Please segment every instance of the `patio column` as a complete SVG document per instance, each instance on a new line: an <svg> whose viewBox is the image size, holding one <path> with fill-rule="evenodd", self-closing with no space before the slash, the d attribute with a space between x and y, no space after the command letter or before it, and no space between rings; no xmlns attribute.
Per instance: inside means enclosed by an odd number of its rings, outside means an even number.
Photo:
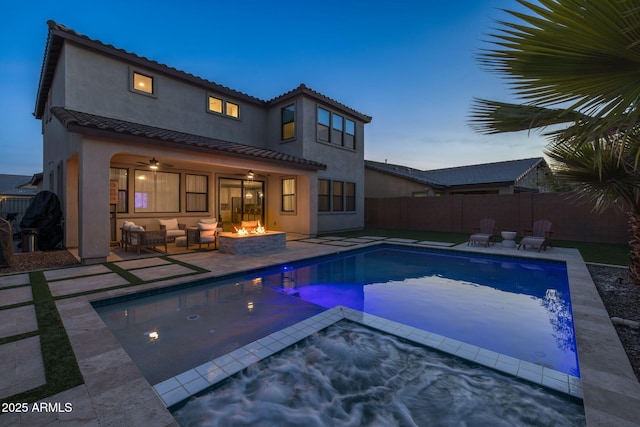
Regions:
<svg viewBox="0 0 640 427"><path fill-rule="evenodd" d="M109 172L111 153L105 144L84 139L80 152L78 192L79 211L78 220L79 243L78 250L82 264L92 264L105 262L109 254L110 248L109 221Z"/></svg>

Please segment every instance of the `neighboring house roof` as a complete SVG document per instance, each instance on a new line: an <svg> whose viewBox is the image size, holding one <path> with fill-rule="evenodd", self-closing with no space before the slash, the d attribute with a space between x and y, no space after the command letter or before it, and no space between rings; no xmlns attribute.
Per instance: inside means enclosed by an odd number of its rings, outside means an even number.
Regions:
<svg viewBox="0 0 640 427"><path fill-rule="evenodd" d="M0 174L0 195L7 196L33 196L37 194L38 190L35 188L29 188L30 182L33 176L23 175L12 175Z"/></svg>
<svg viewBox="0 0 640 427"><path fill-rule="evenodd" d="M508 183L512 183L516 182L521 178L540 164L545 164L544 158L531 158L516 160L490 163L457 167L423 171L424 176L449 186Z"/></svg>
<svg viewBox="0 0 640 427"><path fill-rule="evenodd" d="M308 88L303 84L292 90L269 101L265 101L249 95L149 59L90 38L49 19L47 23L49 30L38 89L34 116L39 119L43 116L49 91L63 44L67 41L98 51L106 55L118 58L127 62L141 66L203 87L207 89L258 105L267 106L277 103L302 93L327 104L346 111L368 124L372 118L334 100Z"/></svg>
<svg viewBox="0 0 640 427"><path fill-rule="evenodd" d="M324 164L275 151L247 145L150 126L71 110L60 107L52 107L51 112L70 132L122 139L124 136L128 140L135 140L146 143L152 143L174 147L179 144L182 149L213 153L217 152L226 156L291 165L305 169L322 170L327 169Z"/></svg>
<svg viewBox="0 0 640 427"><path fill-rule="evenodd" d="M365 160L365 167L373 170L408 179L424 184L447 187L473 185L484 185L506 183L514 183L541 164L547 164L543 158L524 159L465 166L423 171L403 166Z"/></svg>
<svg viewBox="0 0 640 427"><path fill-rule="evenodd" d="M444 185L433 180L425 177L423 171L405 166L393 164L365 160L365 168L401 178L407 179L418 183L435 187L444 187Z"/></svg>

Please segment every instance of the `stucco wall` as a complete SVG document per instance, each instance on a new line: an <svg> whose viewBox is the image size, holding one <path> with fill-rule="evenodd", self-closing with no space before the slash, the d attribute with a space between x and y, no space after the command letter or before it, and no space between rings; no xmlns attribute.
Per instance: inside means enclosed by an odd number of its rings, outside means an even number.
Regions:
<svg viewBox="0 0 640 427"><path fill-rule="evenodd" d="M413 193L433 192L429 186L390 175L381 173L370 169L365 169L365 197L369 198L386 197L413 197Z"/></svg>
<svg viewBox="0 0 640 427"><path fill-rule="evenodd" d="M203 87L192 84L102 55L77 46L65 44L66 83L66 108L174 130L262 147L266 146L266 139L264 133L266 126L266 112L262 107L249 102L209 91ZM223 115L207 112L208 93L240 105L240 118L236 119ZM154 77L155 95L151 96L131 91L130 77L133 70Z"/></svg>

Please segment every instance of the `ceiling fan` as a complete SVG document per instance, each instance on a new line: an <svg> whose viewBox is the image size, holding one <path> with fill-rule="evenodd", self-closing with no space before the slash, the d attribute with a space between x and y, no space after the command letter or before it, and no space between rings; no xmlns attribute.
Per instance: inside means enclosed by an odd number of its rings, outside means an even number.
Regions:
<svg viewBox="0 0 640 427"><path fill-rule="evenodd" d="M171 168L174 166L173 165L166 163L161 163L154 157L146 162L139 161L136 163L143 166L147 166L153 171L154 171L158 170L161 166L164 167Z"/></svg>

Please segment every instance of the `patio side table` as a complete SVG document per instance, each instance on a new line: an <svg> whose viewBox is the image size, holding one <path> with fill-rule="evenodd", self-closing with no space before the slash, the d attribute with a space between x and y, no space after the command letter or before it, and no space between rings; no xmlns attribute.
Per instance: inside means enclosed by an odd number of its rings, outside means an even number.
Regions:
<svg viewBox="0 0 640 427"><path fill-rule="evenodd" d="M516 246L515 237L516 239L517 232L513 231L502 231L501 233L502 239L503 237L502 246L505 248L515 248Z"/></svg>

